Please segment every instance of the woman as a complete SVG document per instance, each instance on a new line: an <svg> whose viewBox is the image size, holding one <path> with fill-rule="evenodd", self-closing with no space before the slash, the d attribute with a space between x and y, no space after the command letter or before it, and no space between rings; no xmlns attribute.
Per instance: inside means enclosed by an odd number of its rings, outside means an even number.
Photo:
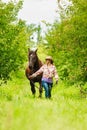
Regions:
<svg viewBox="0 0 87 130"><path fill-rule="evenodd" d="M36 76L41 74L42 73L43 73L42 78L42 86L45 90L45 97L47 98L51 98L51 93L53 82L53 77L55 77L56 81L56 85L58 82L58 76L56 68L53 64L53 60L51 56L47 56L45 60L46 60L46 64L43 65L40 69L30 76L29 77L30 79L36 77Z"/></svg>

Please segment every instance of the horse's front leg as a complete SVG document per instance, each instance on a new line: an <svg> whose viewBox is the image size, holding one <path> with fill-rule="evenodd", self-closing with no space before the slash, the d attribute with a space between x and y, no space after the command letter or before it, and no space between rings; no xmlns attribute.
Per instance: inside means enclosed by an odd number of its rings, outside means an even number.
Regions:
<svg viewBox="0 0 87 130"><path fill-rule="evenodd" d="M41 98L42 97L42 93L43 91L41 81L39 84L39 97Z"/></svg>
<svg viewBox="0 0 87 130"><path fill-rule="evenodd" d="M34 82L32 81L30 81L31 89L32 93L34 96L35 97L36 92Z"/></svg>

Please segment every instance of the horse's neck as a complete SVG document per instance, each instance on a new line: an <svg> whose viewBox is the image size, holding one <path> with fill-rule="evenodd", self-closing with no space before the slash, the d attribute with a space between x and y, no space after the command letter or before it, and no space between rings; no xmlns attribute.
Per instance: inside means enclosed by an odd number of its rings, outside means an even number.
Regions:
<svg viewBox="0 0 87 130"><path fill-rule="evenodd" d="M39 66L40 68L43 64L41 60L39 60Z"/></svg>
<svg viewBox="0 0 87 130"><path fill-rule="evenodd" d="M39 70L42 65L41 61L38 59L35 65L35 71Z"/></svg>
<svg viewBox="0 0 87 130"><path fill-rule="evenodd" d="M39 65L39 60L36 61L38 62L36 62L34 67L36 71L40 68Z"/></svg>

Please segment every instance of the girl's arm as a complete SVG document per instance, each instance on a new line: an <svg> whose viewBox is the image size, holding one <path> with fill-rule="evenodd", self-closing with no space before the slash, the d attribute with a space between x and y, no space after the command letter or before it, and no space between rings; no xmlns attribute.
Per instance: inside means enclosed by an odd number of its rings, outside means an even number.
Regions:
<svg viewBox="0 0 87 130"><path fill-rule="evenodd" d="M34 78L42 73L43 73L43 65L40 69L31 75L29 76L29 80L30 79Z"/></svg>

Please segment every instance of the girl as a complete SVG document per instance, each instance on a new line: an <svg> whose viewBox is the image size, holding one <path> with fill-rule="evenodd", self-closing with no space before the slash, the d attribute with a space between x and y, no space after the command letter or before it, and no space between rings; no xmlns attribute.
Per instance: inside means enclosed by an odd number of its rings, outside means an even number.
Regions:
<svg viewBox="0 0 87 130"><path fill-rule="evenodd" d="M51 56L47 56L45 60L46 60L46 62L40 69L30 76L29 75L29 79L31 79L37 76L38 74L39 76L42 72L42 87L44 88L45 92L45 97L47 98L51 98L51 93L53 82L53 77L55 77L56 81L56 85L58 82L58 76L56 68L53 63L53 60Z"/></svg>

